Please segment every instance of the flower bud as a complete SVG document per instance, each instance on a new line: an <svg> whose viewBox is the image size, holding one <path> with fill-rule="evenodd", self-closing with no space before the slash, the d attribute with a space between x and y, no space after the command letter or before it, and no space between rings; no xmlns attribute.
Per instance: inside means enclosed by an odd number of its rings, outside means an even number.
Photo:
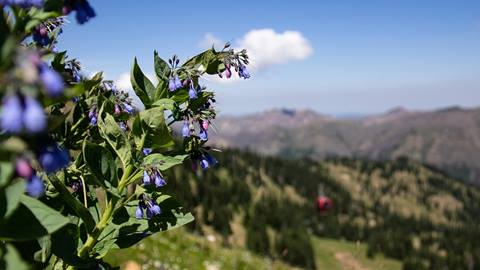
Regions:
<svg viewBox="0 0 480 270"><path fill-rule="evenodd" d="M15 167L17 175L25 179L29 179L33 174L33 170L31 166L27 160L23 158L19 158L16 162Z"/></svg>

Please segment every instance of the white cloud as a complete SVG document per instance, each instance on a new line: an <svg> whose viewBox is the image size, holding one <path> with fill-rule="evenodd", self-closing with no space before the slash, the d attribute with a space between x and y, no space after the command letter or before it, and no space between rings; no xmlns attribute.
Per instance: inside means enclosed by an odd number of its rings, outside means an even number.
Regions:
<svg viewBox="0 0 480 270"><path fill-rule="evenodd" d="M283 64L295 60L302 60L307 58L313 53L313 49L307 39L298 31L286 31L282 33L278 33L271 29L266 28L264 29L254 29L245 34L238 42L237 47L247 49L250 58L254 69L259 69L278 64Z"/></svg>
<svg viewBox="0 0 480 270"><path fill-rule="evenodd" d="M224 41L219 38L215 36L211 33L207 33L204 37L199 43L199 47L203 49L208 49L212 47L213 46L215 46L217 49L222 48L225 43Z"/></svg>

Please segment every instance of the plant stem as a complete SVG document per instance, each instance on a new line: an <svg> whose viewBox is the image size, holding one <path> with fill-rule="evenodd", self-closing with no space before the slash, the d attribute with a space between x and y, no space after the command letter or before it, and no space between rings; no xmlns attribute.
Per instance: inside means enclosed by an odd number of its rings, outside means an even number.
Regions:
<svg viewBox="0 0 480 270"><path fill-rule="evenodd" d="M98 241L98 238L108 224L109 221L113 214L114 205L113 204L112 200L110 200L102 215L101 219L97 224L94 229L92 233L89 234L87 239L85 243L82 247L78 252L78 256L81 258L85 258L89 255L88 254L92 249Z"/></svg>

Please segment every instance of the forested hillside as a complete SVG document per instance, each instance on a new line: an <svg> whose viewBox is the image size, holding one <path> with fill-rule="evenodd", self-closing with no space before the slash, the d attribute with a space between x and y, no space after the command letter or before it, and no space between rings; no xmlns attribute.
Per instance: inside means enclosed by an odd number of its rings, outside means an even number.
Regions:
<svg viewBox="0 0 480 270"><path fill-rule="evenodd" d="M320 162L306 159L288 160L271 157L262 157L252 153L230 150L217 155L221 167L196 175L177 169L169 177L168 192L177 194L185 203L186 208L193 211L196 219L189 229L204 235L217 235L226 246L245 247L259 254L281 259L291 264L312 269L316 267L312 245L312 235L363 242L368 244L368 256L374 256L381 252L390 257L402 260L405 269L477 269L480 265L480 229L477 225L480 221L480 192L477 188L447 177L441 172L406 159L382 162L343 159L329 160ZM328 214L319 214L315 206L315 200L320 191L333 200L334 206Z"/></svg>
<svg viewBox="0 0 480 270"><path fill-rule="evenodd" d="M455 177L480 184L480 109L466 109L454 107L434 111L416 112L398 108L383 114L351 119L342 119L325 116L309 110L273 110L253 115L219 118L216 124L218 135L213 138L212 143L226 147L242 149L249 149L258 153L292 158L307 157L320 160L326 157L339 157L362 158L373 160L392 160L404 156L428 164L435 165Z"/></svg>

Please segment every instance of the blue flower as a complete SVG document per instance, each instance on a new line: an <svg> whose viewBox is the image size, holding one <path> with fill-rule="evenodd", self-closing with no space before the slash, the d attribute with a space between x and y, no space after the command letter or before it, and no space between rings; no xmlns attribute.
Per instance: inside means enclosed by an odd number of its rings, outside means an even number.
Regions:
<svg viewBox="0 0 480 270"><path fill-rule="evenodd" d="M250 78L250 75L246 67L247 66L241 65L240 64L238 73L239 77L246 79Z"/></svg>
<svg viewBox="0 0 480 270"><path fill-rule="evenodd" d="M135 213L135 215L137 219L142 219L144 215L143 212L143 211L140 205L138 206L137 207Z"/></svg>
<svg viewBox="0 0 480 270"><path fill-rule="evenodd" d="M26 191L30 196L37 198L41 197L45 192L45 187L43 182L37 175L33 175L30 179L27 180L27 184Z"/></svg>
<svg viewBox="0 0 480 270"><path fill-rule="evenodd" d="M2 130L12 133L21 133L23 126L22 122L23 118L23 110L20 98L16 95L11 96L6 96L4 99L0 122Z"/></svg>
<svg viewBox="0 0 480 270"><path fill-rule="evenodd" d="M23 115L23 122L27 131L34 133L38 133L44 130L47 125L47 121L46 116L42 107L36 100L30 97L25 97L25 109Z"/></svg>
<svg viewBox="0 0 480 270"><path fill-rule="evenodd" d="M150 207L148 208L154 216L155 215L159 215L161 213L161 209L160 208L157 204L153 203L152 203Z"/></svg>
<svg viewBox="0 0 480 270"><path fill-rule="evenodd" d="M184 123L182 129L182 136L185 138L190 136L190 129L188 121L184 121Z"/></svg>
<svg viewBox="0 0 480 270"><path fill-rule="evenodd" d="M62 94L64 90L65 86L63 79L57 72L45 65L40 66L40 79L48 95L53 96L58 96Z"/></svg>
<svg viewBox="0 0 480 270"><path fill-rule="evenodd" d="M197 93L192 83L189 90L189 98L192 99L196 99L197 97Z"/></svg>
<svg viewBox="0 0 480 270"><path fill-rule="evenodd" d="M208 139L208 134L206 130L201 127L199 134L200 140L205 141L209 140Z"/></svg>
<svg viewBox="0 0 480 270"><path fill-rule="evenodd" d="M143 150L142 151L145 156L149 155L152 151L152 148L143 148Z"/></svg>
<svg viewBox="0 0 480 270"><path fill-rule="evenodd" d="M83 24L86 22L90 19L96 16L95 12L88 2L89 1L83 0L79 0L74 4L73 8L76 12L76 19L79 24Z"/></svg>
<svg viewBox="0 0 480 270"><path fill-rule="evenodd" d="M48 144L41 149L38 158L39 163L46 173L52 173L57 171L65 167L69 164L70 159L68 151L59 147L58 145L50 143L52 144Z"/></svg>
<svg viewBox="0 0 480 270"><path fill-rule="evenodd" d="M208 159L202 158L200 161L201 168L204 170L206 170L209 166L209 164L207 160Z"/></svg>
<svg viewBox="0 0 480 270"><path fill-rule="evenodd" d="M128 128L128 127L125 122L120 122L118 123L120 128L122 129L122 131L126 132Z"/></svg>
<svg viewBox="0 0 480 270"><path fill-rule="evenodd" d="M135 111L134 107L132 106L128 103L124 103L123 106L125 111L129 114L133 114Z"/></svg>
<svg viewBox="0 0 480 270"><path fill-rule="evenodd" d="M90 118L90 123L92 126L96 126L97 125L98 115L95 108L94 108L90 110L88 114L89 120Z"/></svg>
<svg viewBox="0 0 480 270"><path fill-rule="evenodd" d="M178 75L176 75L175 78L174 82L175 84L176 89L178 89L182 87L183 86L180 80Z"/></svg>
<svg viewBox="0 0 480 270"><path fill-rule="evenodd" d="M170 77L168 87L171 92L175 91L176 89L175 81L172 77L171 79Z"/></svg>
<svg viewBox="0 0 480 270"><path fill-rule="evenodd" d="M218 162L213 156L207 153L203 156L205 156L205 158L210 166L215 166Z"/></svg>
<svg viewBox="0 0 480 270"><path fill-rule="evenodd" d="M148 172L146 171L148 170L144 170L143 177L143 181L144 185L150 185L150 176Z"/></svg>
<svg viewBox="0 0 480 270"><path fill-rule="evenodd" d="M157 173L159 172L155 173L155 184L157 187L161 187L166 185L167 184L165 180L161 177L159 173Z"/></svg>

